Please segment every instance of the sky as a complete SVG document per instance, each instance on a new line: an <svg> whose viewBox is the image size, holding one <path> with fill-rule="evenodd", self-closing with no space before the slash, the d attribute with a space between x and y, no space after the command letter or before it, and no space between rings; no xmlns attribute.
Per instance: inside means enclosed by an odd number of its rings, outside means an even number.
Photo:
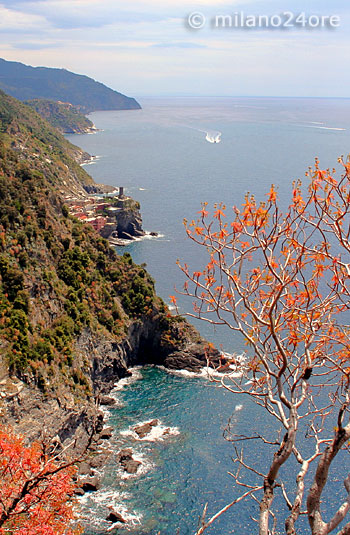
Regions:
<svg viewBox="0 0 350 535"><path fill-rule="evenodd" d="M350 97L350 0L85 0L0 0L0 57L30 65L64 68L81 74L85 74L115 89L131 96L321 96ZM275 28L234 27L250 15L273 18ZM322 17L339 16L339 24L322 26ZM216 16L230 16L226 23L226 28L215 26ZM280 24L290 19L290 26L284 29ZM297 24L294 18L304 13L306 17L300 17ZM308 24L302 28L304 18ZM308 27L309 20L315 27Z"/></svg>

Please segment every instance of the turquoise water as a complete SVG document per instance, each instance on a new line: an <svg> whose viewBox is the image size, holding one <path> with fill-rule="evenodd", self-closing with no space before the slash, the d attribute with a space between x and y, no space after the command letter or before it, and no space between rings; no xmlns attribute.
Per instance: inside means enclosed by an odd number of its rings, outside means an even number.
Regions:
<svg viewBox="0 0 350 535"><path fill-rule="evenodd" d="M198 517L206 502L210 503L209 512L215 512L217 506L223 507L233 492L231 479L226 472L234 468L231 459L233 446L223 438L223 432L232 414L235 424L244 430L243 406L230 393L222 391L203 378L184 378L153 367L148 367L141 371L142 377L114 395L124 404L121 408L111 410L108 424L116 427L112 448L116 451L122 447L132 447L136 458L141 458L146 467L146 473L140 477L126 479L120 483L116 483L116 465L112 460L105 479L106 499L99 506L100 498L93 494L83 500L103 517L105 503L121 499L127 515L131 513L131 521L140 519L141 525L136 528L138 534L175 533L178 527L183 535L192 533L197 524ZM132 436L120 434L128 430L130 426L155 418L159 419L162 426L171 427L172 434L162 440L148 441L135 440ZM220 533L223 525L228 533L237 533L228 525L243 529L246 522L243 514L238 517L232 513L227 515L223 523L218 523L213 533ZM91 533L103 533L103 523L98 523ZM244 505L245 512L252 515L253 507ZM249 404L244 404L244 410L249 411ZM262 466L263 458L256 459Z"/></svg>
<svg viewBox="0 0 350 535"><path fill-rule="evenodd" d="M157 284L157 291L166 300L183 281L176 264L176 258L185 259L194 270L205 262L203 255L185 236L181 220L195 218L201 201L216 202L224 201L228 206L241 203L247 190L253 192L262 200L273 182L277 186L282 206L288 204L292 180L302 177L317 155L324 167L336 166L338 156L350 153L350 100L339 99L148 99L143 101L144 110L129 112L95 112L91 117L101 132L94 135L73 136L69 139L100 159L85 168L98 182L124 186L128 194L140 201L145 230L160 232L160 237L135 242L119 252L130 251L136 263L146 263ZM120 482L113 461L108 469L102 492L85 499L85 507L90 508L95 519L88 532L95 535L105 533L107 524L101 523L107 507L115 501L135 525L132 529L139 535L174 534L180 528L180 535L193 533L204 504L209 501L209 512L214 513L236 496L232 478L226 473L232 469L233 445L223 439L223 430L230 416L234 414L234 427L242 434L251 426L254 431L262 427L267 430L270 424L265 414L259 413L255 407L214 386L205 379L176 376L155 368L142 370L143 377L115 393L124 405L111 411L110 422L115 427L113 450L129 445L144 460L145 474ZM250 500L225 515L208 533L215 535L251 533L254 528L250 517L256 515L256 505ZM123 433L131 424L159 417L162 425L176 429L165 439L152 442L136 441L133 437ZM241 340L225 330L215 330L201 323L200 332L226 351L241 353L243 349ZM252 442L248 446L249 453L262 470L269 456L257 444ZM338 483L336 473L331 479L332 498L336 505ZM205 140L207 133L213 136L222 133L221 143L211 144ZM191 309L191 303L179 298L181 312ZM276 509L283 511L283 506L276 500ZM326 506L333 507L331 499Z"/></svg>

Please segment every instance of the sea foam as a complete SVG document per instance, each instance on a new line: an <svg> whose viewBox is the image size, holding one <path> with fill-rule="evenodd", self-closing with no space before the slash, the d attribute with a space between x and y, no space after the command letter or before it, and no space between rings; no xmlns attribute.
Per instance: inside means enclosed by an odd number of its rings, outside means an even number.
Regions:
<svg viewBox="0 0 350 535"><path fill-rule="evenodd" d="M127 370L132 374L129 376L125 377L121 379L116 383L115 382L114 388L111 393L112 397L117 392L123 389L133 383L143 378L141 372L142 366L136 366Z"/></svg>
<svg viewBox="0 0 350 535"><path fill-rule="evenodd" d="M158 425L152 427L149 433L142 438L134 431L134 428L141 426L149 422L149 420L145 421L139 422L130 426L128 429L120 432L120 435L127 437L132 437L134 440L144 442L150 442L163 441L167 439L180 434L180 430L176 427L171 427L163 425L160 421Z"/></svg>
<svg viewBox="0 0 350 535"><path fill-rule="evenodd" d="M82 507L80 518L99 528L108 531L118 528L123 527L123 529L131 530L137 528L141 523L143 517L141 513L131 512L125 503L133 497L130 494L125 492L120 492L113 490L107 490L91 493L87 493L79 499L79 501ZM91 505L94 505L99 508L103 508L103 514L106 518L110 510L112 509L119 513L127 523L123 524L118 522L111 525L111 523L100 516L100 514L92 516L91 513Z"/></svg>

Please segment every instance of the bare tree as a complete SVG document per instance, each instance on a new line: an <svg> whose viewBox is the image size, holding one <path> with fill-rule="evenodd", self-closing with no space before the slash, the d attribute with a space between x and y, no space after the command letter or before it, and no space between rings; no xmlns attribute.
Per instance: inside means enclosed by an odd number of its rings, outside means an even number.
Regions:
<svg viewBox="0 0 350 535"><path fill-rule="evenodd" d="M250 398L267 412L274 421L275 437L264 436L264 429L250 436L230 436L235 445L237 471L231 474L241 492L240 496L210 519L203 515L196 535L200 535L226 510L249 496L259 503L259 535L271 535L280 530L279 521L273 510L274 494L279 491L289 511L284 519L285 533L295 535L301 514L307 516L312 535L325 535L337 530L337 535L350 535L350 522L345 523L350 506L350 475L344 475L345 497L334 515L326 521L327 513L322 504L331 464L340 451L346 449L350 436L349 408L350 346L347 312L350 306L349 292L350 264L350 164L340 159L345 173L336 181L334 170L321 170L317 160L315 169L309 169L310 184L304 191L300 182L293 184L291 205L284 211L280 209L276 189L272 186L266 200L258 204L253 195L247 195L241 208L233 207L230 219L225 205L216 205L211 216L203 203L199 219L185 224L189 238L207 251L209 261L202 271L192 272L187 264L180 265L186 279L183 290L179 293L192 297L194 309L190 316L218 325L224 325L244 337L247 347L244 361L231 363L229 371L216 380L227 390ZM253 438L270 449L275 448L266 473L261 472L253 462L246 459L240 445ZM294 467L296 463L299 467L295 476L295 486L291 489L280 477L280 470L283 465ZM306 477L313 479L310 488L306 488Z"/></svg>

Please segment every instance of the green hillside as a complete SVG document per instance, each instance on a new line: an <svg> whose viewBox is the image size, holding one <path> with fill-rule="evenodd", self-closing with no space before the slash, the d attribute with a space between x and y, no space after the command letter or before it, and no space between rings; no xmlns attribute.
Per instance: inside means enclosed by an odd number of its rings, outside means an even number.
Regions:
<svg viewBox="0 0 350 535"><path fill-rule="evenodd" d="M46 120L56 128L65 134L79 134L94 131L94 124L86 117L74 106L69 103L56 102L43 99L34 99L36 100L25 101L24 103L32 108Z"/></svg>
<svg viewBox="0 0 350 535"><path fill-rule="evenodd" d="M108 392L119 378L126 375L129 366L149 362L174 367L188 366L197 369L206 364L205 344L194 329L183 319L171 316L161 299L156 296L153 281L144 268L134 264L130 255L119 256L89 225L85 225L70 215L62 197L68 192L84 195L83 185L94 182L73 159L79 151L31 108L0 92L0 382L1 386L0 421L10 423L22 432L38 437L44 424L52 436L59 435L63 441L83 427L86 433L93 419L101 418L96 401L101 393Z"/></svg>
<svg viewBox="0 0 350 535"><path fill-rule="evenodd" d="M37 169L41 172L45 169L49 180L56 186L60 185L63 191L79 188L83 185L94 184L93 180L77 162L85 156L83 151L70 143L53 127L32 109L13 98L0 91L0 130L2 143L10 148L17 157L18 161L25 163L33 169Z"/></svg>

